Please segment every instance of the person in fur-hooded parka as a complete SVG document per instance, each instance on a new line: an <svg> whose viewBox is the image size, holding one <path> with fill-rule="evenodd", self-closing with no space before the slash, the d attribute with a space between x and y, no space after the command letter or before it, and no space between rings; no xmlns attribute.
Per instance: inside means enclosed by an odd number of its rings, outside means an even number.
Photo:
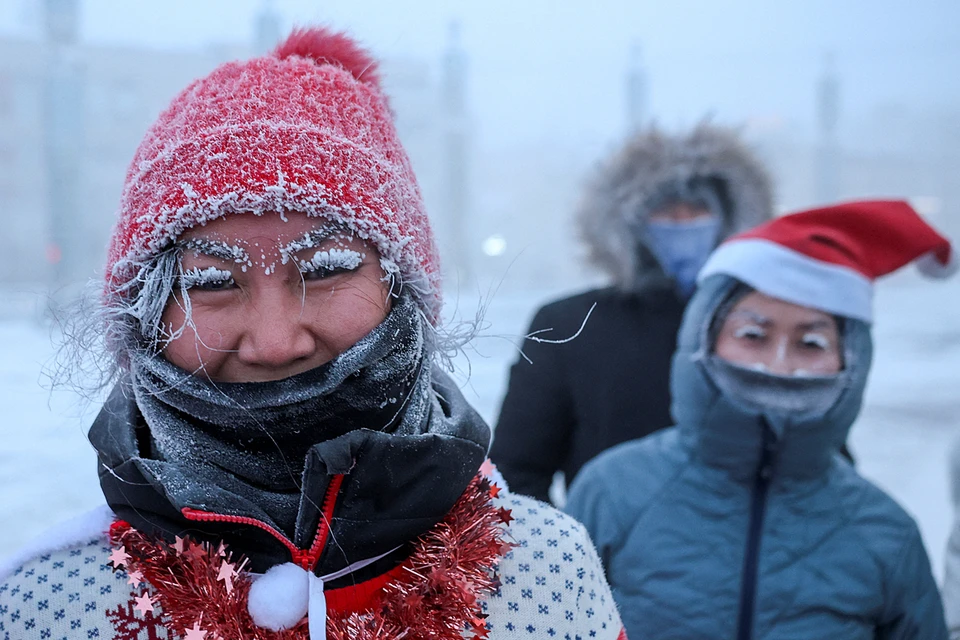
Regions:
<svg viewBox="0 0 960 640"><path fill-rule="evenodd" d="M562 470L568 485L585 462L608 448L670 425L668 375L678 327L697 271L710 252L723 238L768 220L773 214L772 185L760 161L732 130L703 123L686 134L670 135L654 128L635 135L599 167L576 213L579 231L591 262L609 276L612 284L549 303L537 311L527 333L550 339L575 335L589 312L591 316L576 339L560 345L528 341L523 349L530 362L520 358L513 366L490 453L513 491L546 500L553 475Z"/></svg>

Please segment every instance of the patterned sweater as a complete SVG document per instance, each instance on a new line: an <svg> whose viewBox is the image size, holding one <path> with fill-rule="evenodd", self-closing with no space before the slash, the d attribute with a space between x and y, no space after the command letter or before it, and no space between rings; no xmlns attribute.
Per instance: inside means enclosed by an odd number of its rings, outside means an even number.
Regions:
<svg viewBox="0 0 960 640"><path fill-rule="evenodd" d="M164 613L155 608L148 614L142 600L145 588L123 569L115 569L109 558L113 550L105 532L112 515L105 507L88 518L58 530L54 541L35 544L33 549L5 567L0 566L0 640L88 640L94 638L120 640L173 640L177 637L163 625ZM494 504L510 509L514 520L505 527L515 546L505 554L497 570L501 588L482 603L490 639L559 640L625 640L620 619L594 547L579 522L547 505L525 497L501 492ZM214 635L187 632L187 640L215 640Z"/></svg>

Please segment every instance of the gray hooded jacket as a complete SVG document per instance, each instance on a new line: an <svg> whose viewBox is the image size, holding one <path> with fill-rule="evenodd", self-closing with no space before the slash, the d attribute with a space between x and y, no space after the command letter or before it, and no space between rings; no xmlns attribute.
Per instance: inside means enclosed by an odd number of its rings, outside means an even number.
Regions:
<svg viewBox="0 0 960 640"><path fill-rule="evenodd" d="M567 510L586 525L600 553L630 637L656 639L809 640L813 638L945 640L947 636L940 600L917 525L892 499L862 477L835 453L859 412L872 354L869 327L856 321L844 320L845 370L828 409L801 417L750 409L720 391L707 366L708 325L737 282L725 275L705 279L689 304L681 330L672 373L673 411L677 426L608 451L585 466L571 488Z"/></svg>

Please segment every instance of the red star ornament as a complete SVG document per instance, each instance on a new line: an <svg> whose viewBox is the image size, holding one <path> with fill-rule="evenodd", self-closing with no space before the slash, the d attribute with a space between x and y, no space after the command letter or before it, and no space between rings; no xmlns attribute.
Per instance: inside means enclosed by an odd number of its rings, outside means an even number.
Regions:
<svg viewBox="0 0 960 640"><path fill-rule="evenodd" d="M201 560L205 558L206 552L202 545L203 544L188 541L188 547L184 553L184 556L192 560Z"/></svg>
<svg viewBox="0 0 960 640"><path fill-rule="evenodd" d="M470 622L470 631L478 638L484 639L488 637L489 631L486 626L486 623L484 619L479 617L475 617Z"/></svg>

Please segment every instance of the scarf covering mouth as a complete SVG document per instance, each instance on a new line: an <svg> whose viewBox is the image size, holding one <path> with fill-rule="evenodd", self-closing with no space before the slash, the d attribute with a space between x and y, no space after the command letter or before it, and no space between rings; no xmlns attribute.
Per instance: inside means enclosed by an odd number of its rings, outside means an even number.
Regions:
<svg viewBox="0 0 960 640"><path fill-rule="evenodd" d="M376 522L375 533L365 534L366 526L351 530L359 557L373 557L384 544L404 543L439 521L473 478L489 446L490 429L462 397L454 384L439 371L434 371L424 339L425 320L413 301L403 296L380 326L330 363L284 380L259 383L217 383L192 375L157 356L143 352L133 359L130 375L117 386L89 432L101 462L101 487L116 514L138 528L166 537L197 528L180 514L187 507L215 513L257 519L278 529L298 545L310 543L316 526L316 508L333 474L346 474L341 491L344 527ZM256 551L265 546L263 539L247 551L256 565L268 566L286 552L279 549Z"/></svg>
<svg viewBox="0 0 960 640"><path fill-rule="evenodd" d="M832 408L848 385L847 376L844 371L833 375L813 376L785 376L752 369L727 361L715 355L704 358L704 366L711 378L723 394L737 401L746 408L755 412L802 416L824 414Z"/></svg>
<svg viewBox="0 0 960 640"><path fill-rule="evenodd" d="M362 428L386 433L413 434L422 432L430 413L429 393L430 379L424 336L424 321L412 299L403 295L382 323L337 358L312 370L278 381L243 383L222 383L191 374L150 351L140 351L132 357L132 381L136 402L150 430L153 458L173 464L183 465L202 475L225 471L266 489L283 492L298 492L307 450L313 445Z"/></svg>

